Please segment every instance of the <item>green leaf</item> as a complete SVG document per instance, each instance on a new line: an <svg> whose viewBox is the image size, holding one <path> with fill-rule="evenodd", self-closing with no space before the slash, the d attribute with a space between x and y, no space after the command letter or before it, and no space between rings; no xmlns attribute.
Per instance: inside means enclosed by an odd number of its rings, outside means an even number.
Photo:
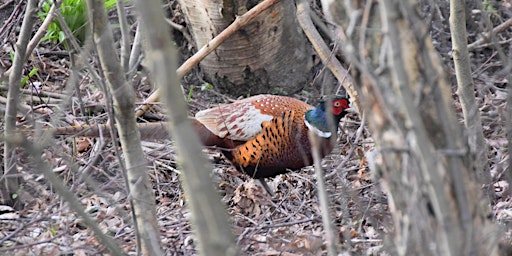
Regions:
<svg viewBox="0 0 512 256"><path fill-rule="evenodd" d="M23 77L20 83L20 87L23 88L24 88L30 78L36 74L39 70L38 68L34 68L29 72L28 76Z"/></svg>
<svg viewBox="0 0 512 256"><path fill-rule="evenodd" d="M81 45L85 40L86 34L87 12L85 0L64 0L60 6L60 10L65 22L72 32ZM62 43L66 40L61 25L56 18L50 25L45 36L42 41L50 40L54 43ZM53 4L52 0L45 0L41 6L41 11L37 15L42 21L46 18L50 9ZM113 10L116 6L116 0L104 0L106 10ZM127 0L122 0L125 2L130 2Z"/></svg>
<svg viewBox="0 0 512 256"><path fill-rule="evenodd" d="M51 225L50 230L49 229L51 236L56 236L57 234L57 230L54 225Z"/></svg>
<svg viewBox="0 0 512 256"><path fill-rule="evenodd" d="M187 102L190 102L193 94L194 88L195 87L191 87L188 94L187 98Z"/></svg>
<svg viewBox="0 0 512 256"><path fill-rule="evenodd" d="M20 88L24 88L26 84L28 81L29 77L28 76L24 76L26 77L23 77L21 81Z"/></svg>
<svg viewBox="0 0 512 256"><path fill-rule="evenodd" d="M214 86L212 84L208 83L203 83L201 87L202 92L203 91L206 90L210 90L214 88Z"/></svg>
<svg viewBox="0 0 512 256"><path fill-rule="evenodd" d="M105 6L107 10L112 10L116 5L116 0L106 0L105 2ZM126 0L123 2L127 2Z"/></svg>
<svg viewBox="0 0 512 256"><path fill-rule="evenodd" d="M66 37L64 32L63 31L59 31L58 34L58 41L61 43L65 41Z"/></svg>
<svg viewBox="0 0 512 256"><path fill-rule="evenodd" d="M39 70L38 68L33 68L29 73L29 75L27 76L31 77L35 75Z"/></svg>

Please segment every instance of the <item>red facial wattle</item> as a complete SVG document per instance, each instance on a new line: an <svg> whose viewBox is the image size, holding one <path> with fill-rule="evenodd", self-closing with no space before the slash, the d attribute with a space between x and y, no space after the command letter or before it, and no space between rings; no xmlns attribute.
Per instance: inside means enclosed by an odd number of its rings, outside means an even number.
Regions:
<svg viewBox="0 0 512 256"><path fill-rule="evenodd" d="M332 113L335 115L340 115L344 110L349 108L349 103L347 99L337 99L332 102Z"/></svg>

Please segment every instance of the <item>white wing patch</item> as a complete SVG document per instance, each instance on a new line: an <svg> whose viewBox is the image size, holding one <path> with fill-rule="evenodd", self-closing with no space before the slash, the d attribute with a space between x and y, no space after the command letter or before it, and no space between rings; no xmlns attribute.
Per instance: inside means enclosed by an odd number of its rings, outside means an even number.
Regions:
<svg viewBox="0 0 512 256"><path fill-rule="evenodd" d="M332 134L331 132L326 132L322 131L317 128L313 126L305 119L304 121L306 126L307 126L309 130L311 130L320 137L326 138L330 138Z"/></svg>
<svg viewBox="0 0 512 256"><path fill-rule="evenodd" d="M214 134L222 138L226 138L234 140L246 141L252 138L262 131L261 123L272 120L274 116L263 114L249 102L239 102L240 104L223 105L197 112L195 117L200 122Z"/></svg>

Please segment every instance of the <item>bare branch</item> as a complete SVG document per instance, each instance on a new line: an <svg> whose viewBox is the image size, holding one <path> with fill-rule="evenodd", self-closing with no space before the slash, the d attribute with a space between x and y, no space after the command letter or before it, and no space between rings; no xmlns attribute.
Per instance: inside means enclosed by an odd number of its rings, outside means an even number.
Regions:
<svg viewBox="0 0 512 256"><path fill-rule="evenodd" d="M143 153L140 142L140 137L133 112L135 99L133 89L127 82L115 50L113 36L108 24L107 14L102 0L88 0L89 21L91 22L94 39L103 70L104 76L106 77L109 90L113 97L114 107L115 111L116 125L125 157L127 185L133 206L134 216L138 233L141 243L141 252L145 255L163 255L160 243L160 231L157 224L155 199L151 184L147 173L146 160Z"/></svg>
<svg viewBox="0 0 512 256"><path fill-rule="evenodd" d="M192 214L192 223L199 241L199 252L203 255L236 255L237 251L225 210L221 203L220 196L214 189L209 174L211 167L202 152L199 139L192 126L187 113L187 106L183 98L180 86L179 79L183 74L180 70L176 76L174 71L177 66L176 50L173 46L161 9L157 1L151 1L137 0L136 4L142 20L141 29L144 33L147 40L146 51L148 66L154 82L158 87L168 108L169 118L172 122L168 125L168 130L173 133L179 165L184 170L181 175L186 198Z"/></svg>
<svg viewBox="0 0 512 256"><path fill-rule="evenodd" d="M487 148L483 133L483 129L478 106L475 97L475 90L472 75L467 42L465 7L463 2L456 0L450 0L450 16L449 20L451 31L453 60L455 67L457 83L458 87L457 92L459 96L464 118L464 122L468 136L468 140L471 153L475 155L475 170L482 183L486 184L490 184L490 176L488 168Z"/></svg>
<svg viewBox="0 0 512 256"><path fill-rule="evenodd" d="M299 0L297 6L297 17L302 28L308 38L312 44L318 55L335 76L342 84L350 96L358 110L360 109L356 90L355 90L351 76L345 68L341 64L331 50L327 46L313 24L310 14L309 2L304 0Z"/></svg>
<svg viewBox="0 0 512 256"><path fill-rule="evenodd" d="M7 96L7 102L5 114L5 129L4 134L7 139L16 133L16 118L18 111L19 98L21 80L27 48L34 24L35 16L37 9L37 0L28 0L27 5L18 40L15 46L15 54L13 64L10 70L9 79L9 88ZM2 198L10 205L19 209L22 205L16 204L16 192L19 188L20 181L17 173L15 161L15 152L16 146L7 140L4 149L4 167L3 172L0 178L1 183L0 188L2 194Z"/></svg>
<svg viewBox="0 0 512 256"><path fill-rule="evenodd" d="M85 209L78 198L66 187L61 179L52 171L47 162L43 161L41 157L42 153L41 149L36 147L33 142L27 141L26 138L14 136L9 138L6 142L15 143L24 148L30 156L31 155L34 163L37 167L38 173L42 173L47 181L58 194L68 203L70 208L78 214L82 220L91 230L101 243L103 245L109 250L111 254L121 256L125 255L123 251L113 239L105 234L100 228L97 223L93 220L89 214L85 213Z"/></svg>

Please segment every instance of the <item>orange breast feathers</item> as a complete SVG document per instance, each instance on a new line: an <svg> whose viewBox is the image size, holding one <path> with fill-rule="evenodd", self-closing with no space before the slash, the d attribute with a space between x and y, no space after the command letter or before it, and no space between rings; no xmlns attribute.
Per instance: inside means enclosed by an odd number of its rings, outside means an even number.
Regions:
<svg viewBox="0 0 512 256"><path fill-rule="evenodd" d="M222 105L198 112L195 117L198 122L203 126L202 134L211 134L206 136L200 135L204 144L210 146L222 147L222 152L234 165L238 169L256 178L269 177L285 172L287 168L295 169L310 164L310 147L304 117L306 112L313 107L299 100L283 96L265 95L260 95L226 105Z"/></svg>

